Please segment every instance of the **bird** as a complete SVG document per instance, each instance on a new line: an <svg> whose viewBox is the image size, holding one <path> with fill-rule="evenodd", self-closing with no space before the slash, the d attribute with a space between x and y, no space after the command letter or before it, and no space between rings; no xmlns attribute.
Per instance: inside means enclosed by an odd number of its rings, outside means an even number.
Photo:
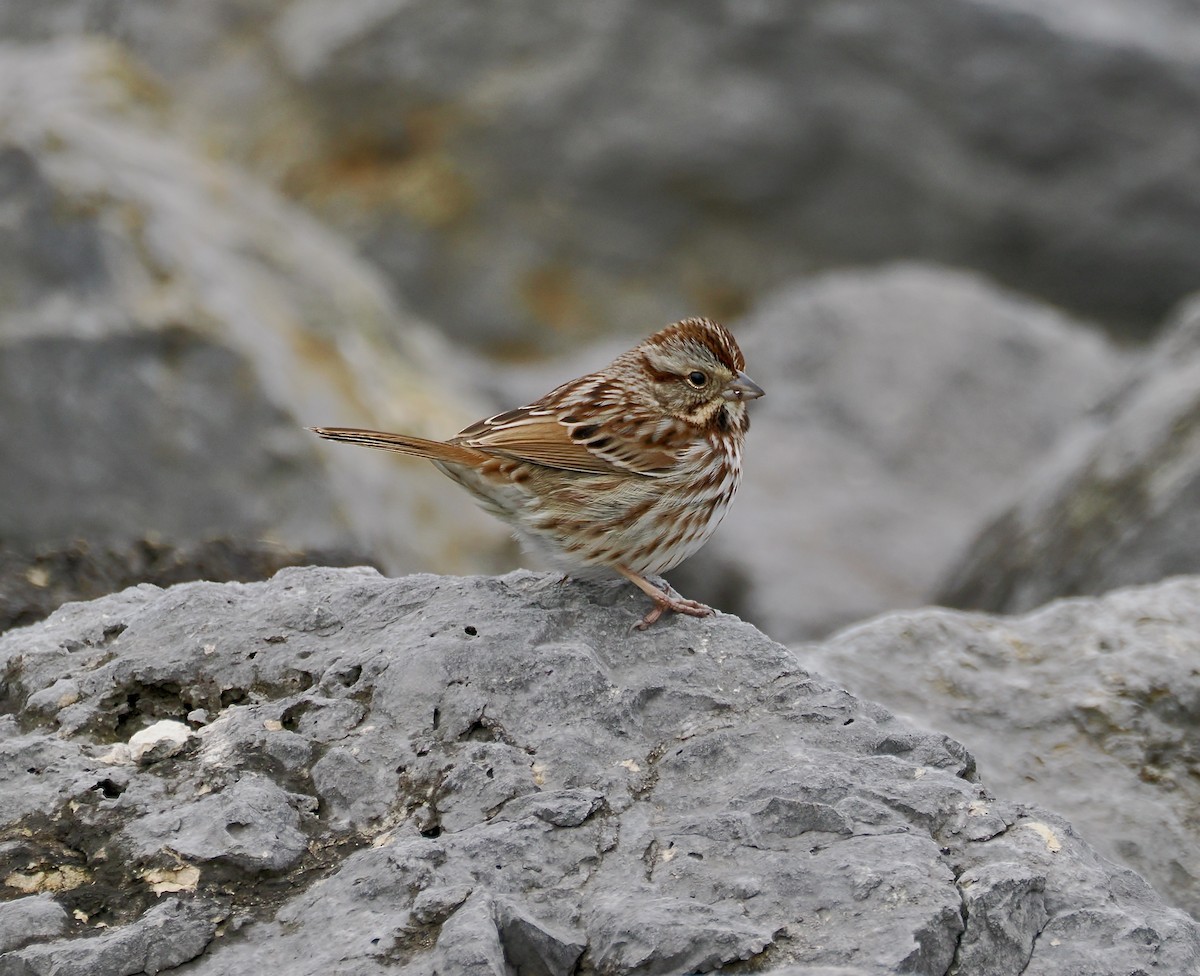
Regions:
<svg viewBox="0 0 1200 976"><path fill-rule="evenodd" d="M523 545L571 578L624 577L649 596L654 606L634 627L645 631L667 611L701 618L715 613L712 607L680 596L661 576L701 548L723 518L741 481L743 447L750 420L746 403L765 393L746 373L743 355L730 331L710 318L685 318L652 335L599 370L568 381L532 403L482 419L442 442L406 434L342 427L308 427L321 438L425 458L469 492L480 506L509 525Z"/></svg>

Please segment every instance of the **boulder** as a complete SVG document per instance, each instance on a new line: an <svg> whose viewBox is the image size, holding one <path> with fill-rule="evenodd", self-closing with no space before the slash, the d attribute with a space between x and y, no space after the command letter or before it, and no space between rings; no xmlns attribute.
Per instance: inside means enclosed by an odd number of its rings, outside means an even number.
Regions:
<svg viewBox="0 0 1200 976"><path fill-rule="evenodd" d="M38 920L0 963L0 974L153 972L192 958L188 972L235 975L270 967L292 973L691 973L730 967L782 974L942 974L948 971L1103 976L1140 970L1185 973L1200 967L1200 925L1162 900L1141 878L1098 855L1060 815L992 794L958 741L910 725L804 669L792 653L734 617L672 618L643 633L632 631L646 599L630 587L584 585L523 571L494 579L415 576L389 581L371 570L292 568L260 583L145 585L59 610L44 622L0 636L4 715L0 720L4 885L29 919L43 919L49 894L70 921ZM183 751L138 764L112 748L161 720L191 723L196 733Z"/></svg>
<svg viewBox="0 0 1200 976"><path fill-rule="evenodd" d="M681 592L740 614L784 642L810 639L884 610L927 604L954 561L1068 433L1125 382L1134 360L1083 325L1045 306L1002 292L975 276L936 267L906 264L875 270L832 273L783 289L734 326L751 374L768 393L752 406L743 484L724 523L704 550L672 574Z"/></svg>
<svg viewBox="0 0 1200 976"><path fill-rule="evenodd" d="M424 465L403 466L368 452L327 450L302 425L347 424L450 434L483 412L458 388L453 360L428 328L397 308L381 278L336 236L255 180L168 134L171 106L117 47L97 42L62 41L42 47L5 46L0 54L0 410L0 465L6 485L0 496L0 544L21 553L67 550L80 539L91 548L125 550L147 537L183 551L209 545L272 545L298 551L353 552L392 568L485 566L509 552L505 532L468 506L448 501L441 476Z"/></svg>
<svg viewBox="0 0 1200 976"><path fill-rule="evenodd" d="M183 106L177 124L247 164L348 232L418 310L464 339L507 349L562 342L615 328L635 332L688 310L730 317L765 292L813 268L916 256L980 269L1015 287L1129 328L1149 329L1200 275L1200 142L1193 121L1200 113L1200 28L1191 9L1175 0L1040 3L1035 0L915 0L899 5L857 0L746 4L696 0L685 7L614 0L599 6L534 0L456 9L439 0L376 0L333 4L318 0L128 0L119 4L27 2L0 7L0 36L31 41L92 32L126 44Z"/></svg>
<svg viewBox="0 0 1200 976"><path fill-rule="evenodd" d="M999 794L1059 810L1099 851L1144 875L1170 902L1200 918L1200 826L1194 813L1200 806L1200 753L1194 731L1200 721L1200 700L1196 693L1197 656L1200 651L1200 577L1184 577L1148 586L1119 590L1095 599L1062 600L1017 618L936 610L895 613L850 628L824 642L796 650L804 663L845 683L854 693L879 700L920 725L940 729L968 744L977 760L981 779Z"/></svg>
<svg viewBox="0 0 1200 976"><path fill-rule="evenodd" d="M936 594L938 602L957 607L1012 612L1028 610L1056 597L1100 593L1119 586L1156 581L1171 575L1200 571L1200 392L1200 300L1185 302L1120 394L1112 397L1103 410L1071 430L1051 459L1014 491L1009 501L947 569Z"/></svg>

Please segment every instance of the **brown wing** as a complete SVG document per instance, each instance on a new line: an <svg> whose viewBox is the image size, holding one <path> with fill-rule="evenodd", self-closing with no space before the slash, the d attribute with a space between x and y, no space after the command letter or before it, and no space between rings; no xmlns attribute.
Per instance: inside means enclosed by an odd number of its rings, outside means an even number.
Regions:
<svg viewBox="0 0 1200 976"><path fill-rule="evenodd" d="M527 407L512 410L478 422L463 430L451 443L527 461L544 466L587 473L634 473L654 477L664 474L676 463L676 454L664 449L649 449L634 445L603 417L590 416L585 424L572 416L568 419L544 408Z"/></svg>

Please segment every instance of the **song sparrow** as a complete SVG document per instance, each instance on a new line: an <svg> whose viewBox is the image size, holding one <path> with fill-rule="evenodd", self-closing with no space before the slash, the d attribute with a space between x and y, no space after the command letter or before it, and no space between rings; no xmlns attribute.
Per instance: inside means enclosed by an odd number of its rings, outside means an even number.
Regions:
<svg viewBox="0 0 1200 976"><path fill-rule="evenodd" d="M721 521L740 482L742 446L750 422L745 402L764 393L744 372L744 358L732 335L720 323L690 317L656 333L603 369L565 383L534 403L481 420L444 443L408 435L347 428L309 428L322 437L426 458L473 494L484 509L508 523L523 543L569 574L588 577L614 570L647 593L655 605L636 627L646 629L667 610L697 616L714 613L706 605L680 597L667 583L660 588L645 577L669 571L701 547Z"/></svg>

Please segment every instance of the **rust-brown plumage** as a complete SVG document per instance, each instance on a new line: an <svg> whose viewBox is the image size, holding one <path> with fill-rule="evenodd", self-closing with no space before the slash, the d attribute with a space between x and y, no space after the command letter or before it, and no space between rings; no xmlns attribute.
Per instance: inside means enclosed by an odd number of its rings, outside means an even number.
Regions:
<svg viewBox="0 0 1200 976"><path fill-rule="evenodd" d="M637 626L644 630L668 610L702 617L714 611L646 578L670 570L703 545L722 518L740 481L742 448L749 421L745 402L763 393L745 374L742 354L729 331L711 320L691 317L658 332L599 371L567 382L532 404L483 419L444 442L398 434L346 428L312 428L320 437L427 458L469 491L484 508L513 527L522 542L571 575L588 576L615 571L649 594L655 605Z"/></svg>

